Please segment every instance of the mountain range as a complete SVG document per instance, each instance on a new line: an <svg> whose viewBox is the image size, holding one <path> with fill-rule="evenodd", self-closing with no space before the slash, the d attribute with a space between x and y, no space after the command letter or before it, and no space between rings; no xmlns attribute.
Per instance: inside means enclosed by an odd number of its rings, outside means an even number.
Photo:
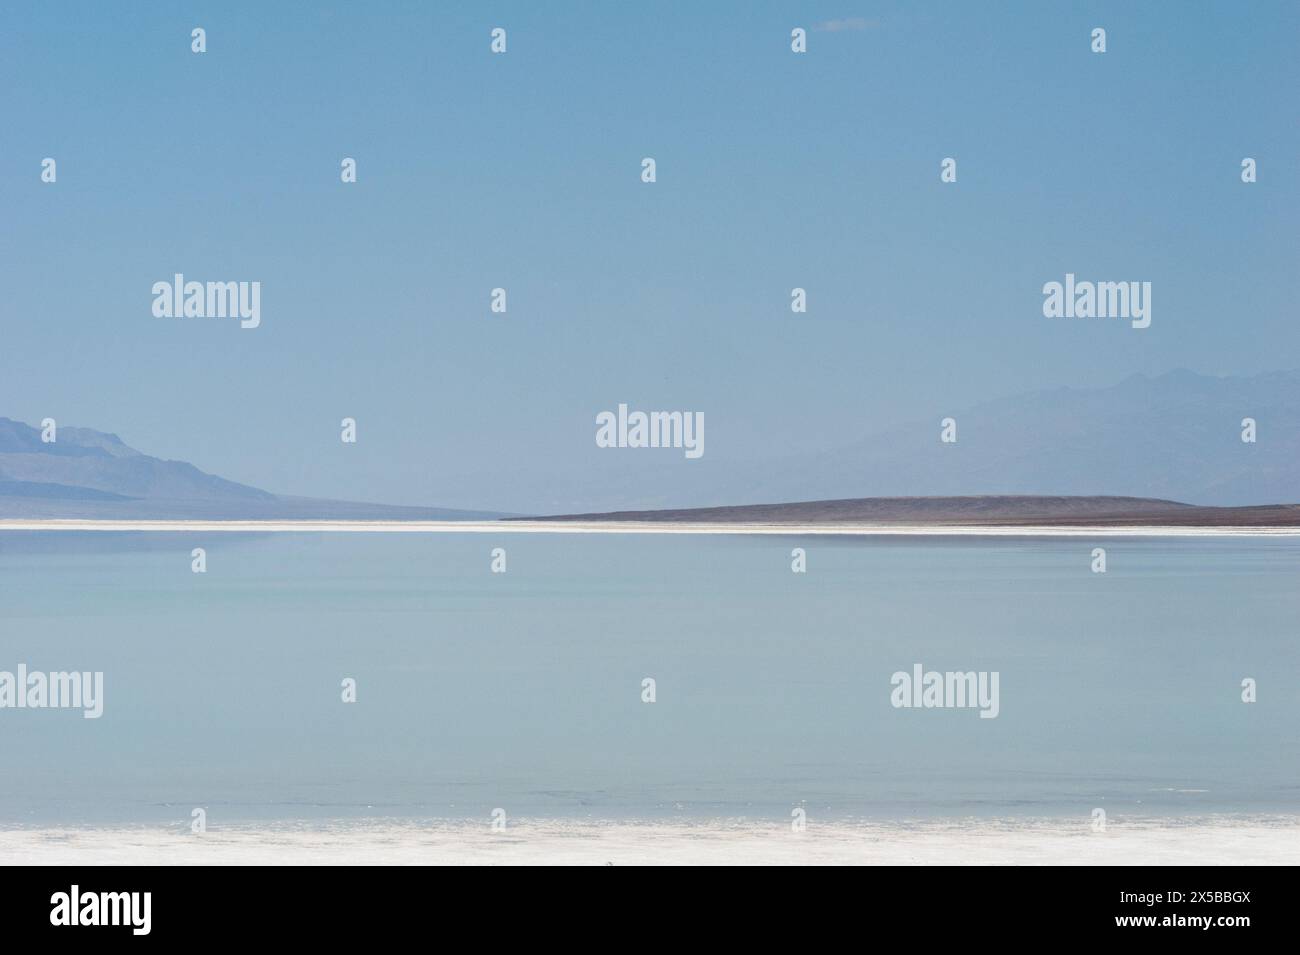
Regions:
<svg viewBox="0 0 1300 955"><path fill-rule="evenodd" d="M868 498L706 508L650 510L551 516L546 520L592 524L609 522L649 524L771 525L901 525L1005 527L1067 526L1098 527L1300 527L1300 504L1229 507L1202 506L1149 498L1097 496L1025 495L984 495Z"/></svg>
<svg viewBox="0 0 1300 955"><path fill-rule="evenodd" d="M566 475L534 470L465 480L467 486L500 488L495 499L522 513L564 514L894 497L1045 495L1155 498L1211 506L1242 506L1300 502L1300 371L1283 371L1251 376L1212 376L1181 369L1156 376L1133 375L1113 385L1095 388L1064 387L1023 393L962 407L940 406L918 408L916 414L864 426L859 436L810 454L743 455L726 447L724 425L710 419L710 450L699 460L684 460L679 450L595 450ZM941 422L950 416L956 423L956 442L941 442ZM1255 442L1242 441L1245 418L1255 420ZM870 423L873 410L864 404L860 417Z"/></svg>
<svg viewBox="0 0 1300 955"><path fill-rule="evenodd" d="M50 442L43 441L40 429L0 416L0 518L209 519L433 520L484 519L500 516L494 512L465 511L422 507L406 507L283 496L205 473L187 462L158 459L127 446L117 435L84 428L58 426Z"/></svg>
<svg viewBox="0 0 1300 955"><path fill-rule="evenodd" d="M912 495L1020 495L1139 496L1206 505L1232 506L1300 502L1300 370L1247 377L1212 377L1181 370L1157 376L1134 375L1110 387L1095 389L1062 388L1020 395L946 413L957 421L957 442L940 442L940 415L878 432L847 446L773 469L769 482L756 480L754 492L773 500ZM1255 421L1255 442L1243 442L1243 419ZM799 488L799 497L783 496Z"/></svg>
<svg viewBox="0 0 1300 955"><path fill-rule="evenodd" d="M564 474L536 467L495 468L491 474L459 476L460 497L491 486L495 500L515 513L545 514L712 507L893 497L1004 496L1138 497L1219 507L1300 502L1300 370L1221 378L1180 370L1156 376L1136 375L1103 389L1062 388L1021 394L960 409L938 409L814 454L746 459L720 455L685 461L678 452L592 450ZM59 427L55 443L44 443L37 427L0 417L0 518L253 519L481 519L501 516L500 512L382 505L282 496L200 471L186 462L157 459L127 446L117 435L84 428ZM956 442L940 441L940 421L947 416L956 420ZM1242 441L1245 418L1254 420L1256 441Z"/></svg>

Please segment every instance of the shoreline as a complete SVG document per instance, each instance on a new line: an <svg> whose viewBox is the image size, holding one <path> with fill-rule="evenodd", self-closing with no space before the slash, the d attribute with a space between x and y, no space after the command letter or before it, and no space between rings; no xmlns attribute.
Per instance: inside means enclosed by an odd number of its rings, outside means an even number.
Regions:
<svg viewBox="0 0 1300 955"><path fill-rule="evenodd" d="M1087 819L951 821L920 823L877 823L809 818L806 831L795 833L789 824L736 819L653 822L638 821L523 819L496 833L485 823L438 821L395 823L377 822L220 827L195 835L185 826L56 827L0 829L0 854L14 864L32 865L429 864L609 864L1126 865L1179 864L1283 865L1292 863L1300 849L1300 817L1221 816L1189 818L1115 820L1103 831L1093 832Z"/></svg>
<svg viewBox="0 0 1300 955"><path fill-rule="evenodd" d="M170 520L0 519L0 531L146 532L329 533L491 533L754 535L780 536L983 537L1300 537L1300 526L1157 525L1153 524L1114 525L862 523L763 523L534 520L465 521L263 520Z"/></svg>

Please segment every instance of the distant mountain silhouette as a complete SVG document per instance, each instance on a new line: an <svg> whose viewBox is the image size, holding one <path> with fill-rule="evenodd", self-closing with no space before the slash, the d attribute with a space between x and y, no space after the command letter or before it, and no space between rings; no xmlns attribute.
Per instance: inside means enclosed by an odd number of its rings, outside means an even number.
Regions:
<svg viewBox="0 0 1300 955"><path fill-rule="evenodd" d="M894 524L899 525L1024 527L1042 525L1062 526L1259 527L1300 527L1300 504L1235 507L1209 507L1148 498L1089 496L989 496L887 497L669 510L639 510L593 514L559 515L547 519L570 522L606 522L795 525L813 524L828 525Z"/></svg>
<svg viewBox="0 0 1300 955"><path fill-rule="evenodd" d="M1155 497L1211 506L1300 502L1300 372L1281 372L1249 377L1209 377L1181 370L1154 377L1135 375L1112 387L1096 389L1063 388L1018 396L944 413L957 419L957 443L941 443L939 416L867 437L849 447L788 464L786 472L774 471L784 496L798 487L800 499L897 495L1097 495ZM1257 422L1257 442L1242 442L1242 419L1249 417Z"/></svg>
<svg viewBox="0 0 1300 955"><path fill-rule="evenodd" d="M38 485L52 484L74 489L103 492L131 499L199 500L210 501L274 501L274 494L210 475L185 462L161 460L132 449L117 436L83 428L59 427L55 442L42 443L40 429L6 418L0 418L0 480Z"/></svg>
<svg viewBox="0 0 1300 955"><path fill-rule="evenodd" d="M1236 506L1300 502L1300 371L1284 371L1248 377L1216 377L1180 370L1153 377L1137 374L1107 388L1055 388L963 407L933 407L837 447L802 455L728 456L716 425L711 435L713 450L697 461L684 461L679 453L648 451L594 453L584 476L570 479L532 472L504 475L514 483L497 496L522 512L559 514L637 509L668 509L911 496L1099 496L1156 498L1203 505ZM957 420L957 442L940 441L941 418ZM1257 442L1243 443L1241 421L1249 416L1257 422Z"/></svg>
<svg viewBox="0 0 1300 955"><path fill-rule="evenodd" d="M208 474L185 462L157 459L127 446L117 435L84 428L58 427L55 442L42 442L40 429L0 416L0 517L140 519L464 519L494 517L493 513L355 503L282 496Z"/></svg>
<svg viewBox="0 0 1300 955"><path fill-rule="evenodd" d="M1216 377L1180 370L1153 377L1136 374L1112 386L1092 389L1062 388L1024 394L962 408L924 408L910 421L869 433L848 445L802 456L741 457L719 452L688 462L675 452L613 452L589 446L559 471L516 465L457 475L453 483L459 502L474 506L473 494L482 494L518 513L560 514L908 497L1001 496L1142 497L1215 507L1300 503L1300 370L1243 377ZM284 497L207 474L187 463L153 458L129 447L115 435L81 428L59 428L57 444L42 444L38 429L0 417L0 516L162 518L472 519L499 515L480 511L396 507ZM957 419L957 443L940 442L940 419ZM1250 417L1257 423L1257 441L1242 442L1242 419Z"/></svg>

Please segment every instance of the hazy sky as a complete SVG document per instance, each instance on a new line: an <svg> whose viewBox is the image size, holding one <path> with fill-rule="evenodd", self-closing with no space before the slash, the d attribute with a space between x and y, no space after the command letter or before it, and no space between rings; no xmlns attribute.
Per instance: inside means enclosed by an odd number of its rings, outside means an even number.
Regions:
<svg viewBox="0 0 1300 955"><path fill-rule="evenodd" d="M578 473L594 455L595 414L617 406L704 411L709 457L747 457L837 446L889 424L1039 387L1108 385L1135 372L1255 373L1300 365L1295 286L1299 203L1300 3L1240 3L362 4L49 3L10 5L0 23L0 322L0 415L112 430L134 447L281 493L407 503L509 508L492 471ZM191 279L261 281L262 327L153 317L151 285L178 272ZM1045 319L1041 286L1069 272L1085 279L1152 282L1152 325ZM341 445L339 420L357 418L359 443ZM508 314L489 313L490 289L507 288ZM808 289L808 314L790 313L793 286ZM808 28L808 53L790 52L792 27ZM341 158L356 157L359 182L340 183ZM508 53L491 54L489 30L508 30ZM942 158L957 158L958 182L939 182ZM1241 183L1240 161L1257 159L1259 182ZM57 159L58 183L41 183L42 158ZM208 52L191 53L190 30L206 28ZM1091 53L1089 32L1106 28L1108 52ZM658 182L642 184L640 161L656 158Z"/></svg>

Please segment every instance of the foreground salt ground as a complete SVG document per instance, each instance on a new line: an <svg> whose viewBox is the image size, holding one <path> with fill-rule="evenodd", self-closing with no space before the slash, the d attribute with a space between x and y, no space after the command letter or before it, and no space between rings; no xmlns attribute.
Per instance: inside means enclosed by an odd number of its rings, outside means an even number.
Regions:
<svg viewBox="0 0 1300 955"><path fill-rule="evenodd" d="M793 833L789 826L741 821L627 821L519 820L496 832L487 823L441 822L426 823L352 822L224 828L196 835L180 828L0 829L0 865L242 864L355 865L380 864L846 864L917 865L1060 864L1103 865L1149 864L1294 864L1300 860L1300 815L1113 821L1104 832L1093 832L1087 820L1020 821L974 820L896 824L809 821L805 832Z"/></svg>

